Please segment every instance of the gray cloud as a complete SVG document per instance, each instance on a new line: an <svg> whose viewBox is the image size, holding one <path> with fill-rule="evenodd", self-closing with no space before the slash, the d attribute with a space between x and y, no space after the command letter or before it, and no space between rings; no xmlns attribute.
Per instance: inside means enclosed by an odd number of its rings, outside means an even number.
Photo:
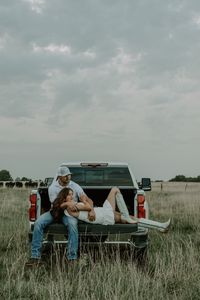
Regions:
<svg viewBox="0 0 200 300"><path fill-rule="evenodd" d="M185 154L179 155L183 147L195 157L196 153L192 147L199 148L197 128L199 127L199 80L200 46L199 42L200 22L200 1L170 0L163 2L157 0L127 1L112 0L106 1L89 0L85 1L60 0L36 1L23 0L19 1L2 0L0 6L0 133L5 150L19 141L17 148L20 152L20 144L26 145L26 152L32 153L31 148L36 139L40 146L38 151L34 148L38 160L40 157L39 152L45 153L49 147L55 150L55 143L60 150L58 155L49 155L55 166L61 158L66 162L64 147L68 149L68 156L73 160L89 159L124 160L132 161L137 156L137 168L140 174L140 163L146 162L146 151L155 165L161 154L165 154L168 161L158 171L150 165L150 176L170 176L169 162L174 159L174 168L181 170L181 162L185 160ZM195 159L187 166L190 172L197 172ZM16 170L22 167L13 162ZM78 150L80 142L83 151ZM30 156L26 153L27 161Z"/></svg>

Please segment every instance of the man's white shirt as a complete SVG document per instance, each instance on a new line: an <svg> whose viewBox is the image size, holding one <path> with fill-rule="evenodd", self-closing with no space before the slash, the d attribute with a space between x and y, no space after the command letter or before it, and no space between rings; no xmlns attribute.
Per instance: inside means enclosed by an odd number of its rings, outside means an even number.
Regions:
<svg viewBox="0 0 200 300"><path fill-rule="evenodd" d="M85 194L82 188L76 183L72 181L71 180L67 186L62 186L57 182L59 181L54 181L49 187L48 191L49 195L50 202L53 203L56 198L57 198L58 194L63 188L68 187L66 188L71 188L73 191L73 197L75 202L78 202L79 198L81 194Z"/></svg>

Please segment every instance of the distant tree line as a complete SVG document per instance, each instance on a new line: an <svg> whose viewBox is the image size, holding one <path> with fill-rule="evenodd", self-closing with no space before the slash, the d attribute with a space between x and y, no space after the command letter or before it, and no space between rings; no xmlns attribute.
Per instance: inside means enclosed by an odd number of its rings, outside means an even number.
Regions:
<svg viewBox="0 0 200 300"><path fill-rule="evenodd" d="M172 182L200 182L200 175L196 177L187 177L183 175L178 175L173 178L168 181Z"/></svg>
<svg viewBox="0 0 200 300"><path fill-rule="evenodd" d="M169 180L169 182L200 182L200 175L196 177L187 177L183 175L176 175L175 177ZM13 181L13 180L12 176L11 176L9 171L4 169L5 170L0 170L0 181ZM14 180L17 182L18 181L23 181L32 182L32 179L28 178L23 176L22 178L18 177ZM162 181L161 179L160 182Z"/></svg>
<svg viewBox="0 0 200 300"><path fill-rule="evenodd" d="M33 180L29 178L25 177L17 177L14 181L8 170L0 170L0 187L14 188L15 187L20 188L24 187L29 188L34 188L46 186L46 184L44 181L40 180Z"/></svg>
<svg viewBox="0 0 200 300"><path fill-rule="evenodd" d="M0 181L13 181L13 180L12 176L11 176L9 171L4 169L2 170L0 170ZM14 180L17 181L27 181L31 182L32 180L32 179L25 177L19 178L21 177L18 177Z"/></svg>
<svg viewBox="0 0 200 300"><path fill-rule="evenodd" d="M1 170L0 173L0 181L12 181L13 180L11 176L9 171L5 170Z"/></svg>

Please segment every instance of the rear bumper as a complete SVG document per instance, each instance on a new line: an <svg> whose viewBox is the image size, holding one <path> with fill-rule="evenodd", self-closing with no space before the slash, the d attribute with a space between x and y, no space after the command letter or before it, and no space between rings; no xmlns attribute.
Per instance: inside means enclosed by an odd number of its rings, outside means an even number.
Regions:
<svg viewBox="0 0 200 300"><path fill-rule="evenodd" d="M123 225L125 224L104 225L88 224L83 222L79 222L78 226L79 236L84 244L84 241L89 245L99 244L101 243L111 245L126 245L135 248L139 249L146 248L148 244L148 230L144 229L138 229L138 224L129 224ZM69 241L66 240L67 236L67 229L63 224L53 223L45 228L45 233L47 238L44 243L52 242L58 244L65 244ZM29 234L29 240L31 241L32 237L32 233L34 228L34 224L31 224L31 230ZM61 235L65 237L65 240L57 237Z"/></svg>
<svg viewBox="0 0 200 300"><path fill-rule="evenodd" d="M134 247L139 249L144 248L146 248L148 246L149 240L148 235L148 231L149 230L145 229L140 228L137 232L131 234L131 242L133 243Z"/></svg>

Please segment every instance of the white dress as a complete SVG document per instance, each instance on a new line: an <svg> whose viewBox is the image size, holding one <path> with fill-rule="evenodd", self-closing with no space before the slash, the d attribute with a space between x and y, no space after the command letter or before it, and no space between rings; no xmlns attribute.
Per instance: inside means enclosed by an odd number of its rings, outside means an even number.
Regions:
<svg viewBox="0 0 200 300"><path fill-rule="evenodd" d="M94 209L96 217L94 221L92 221L88 220L88 212L86 211L80 211L79 214L78 219L85 222L93 224L109 225L113 225L115 222L114 217L114 213L111 205L109 201L107 200L106 199L102 207L94 207ZM65 212L64 210L65 215L70 216L67 211L66 209Z"/></svg>

